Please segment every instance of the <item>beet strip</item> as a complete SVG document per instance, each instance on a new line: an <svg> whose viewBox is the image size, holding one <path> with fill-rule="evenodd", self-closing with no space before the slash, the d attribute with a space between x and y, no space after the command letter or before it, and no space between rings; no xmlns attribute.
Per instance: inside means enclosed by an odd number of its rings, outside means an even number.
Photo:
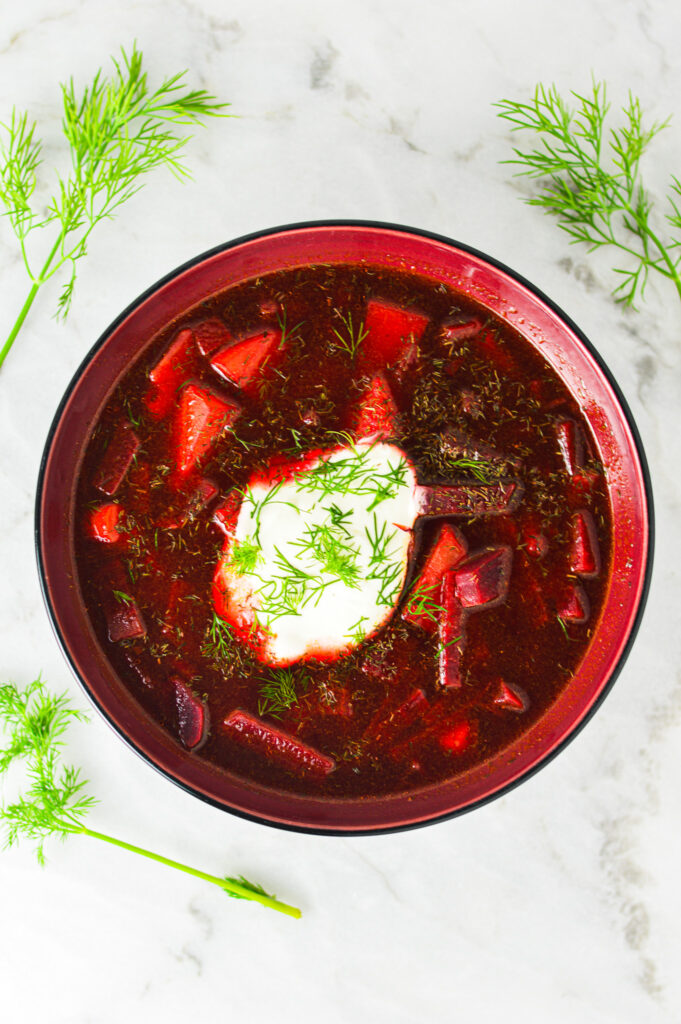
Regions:
<svg viewBox="0 0 681 1024"><path fill-rule="evenodd" d="M493 515L512 512L516 510L523 496L523 487L520 482L506 480L493 484L473 484L449 486L420 486L418 490L419 516L466 516Z"/></svg>
<svg viewBox="0 0 681 1024"><path fill-rule="evenodd" d="M336 767L335 761L294 737L237 708L229 714L223 723L223 727L233 739L284 764L291 769L304 769L309 773L321 776L329 775Z"/></svg>

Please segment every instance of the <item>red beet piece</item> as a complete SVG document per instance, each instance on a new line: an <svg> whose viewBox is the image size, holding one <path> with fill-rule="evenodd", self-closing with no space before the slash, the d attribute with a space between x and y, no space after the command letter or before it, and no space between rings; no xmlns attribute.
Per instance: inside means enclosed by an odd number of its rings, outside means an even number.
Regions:
<svg viewBox="0 0 681 1024"><path fill-rule="evenodd" d="M268 329L260 333L233 343L219 350L211 360L210 365L216 372L239 388L246 389L255 381L267 360L271 359L280 346L282 338L281 330L275 329Z"/></svg>
<svg viewBox="0 0 681 1024"><path fill-rule="evenodd" d="M495 335L493 331L488 330L481 334L476 343L476 347L485 358L489 360L502 375L507 376L513 376L517 374L518 370L515 361L506 348Z"/></svg>
<svg viewBox="0 0 681 1024"><path fill-rule="evenodd" d="M195 350L193 332L188 329L182 329L166 351L149 373L151 387L143 399L152 417L159 419L167 415L176 404L179 388L193 370Z"/></svg>
<svg viewBox="0 0 681 1024"><path fill-rule="evenodd" d="M529 705L529 699L525 691L520 687L515 684L506 683L505 681L500 679L498 682L497 691L493 699L494 709L507 710L516 713L521 713L525 711Z"/></svg>
<svg viewBox="0 0 681 1024"><path fill-rule="evenodd" d="M235 489L228 493L226 497L213 509L212 521L219 531L228 536L232 535L236 527L241 506L242 500L241 492Z"/></svg>
<svg viewBox="0 0 681 1024"><path fill-rule="evenodd" d="M133 599L126 599L122 597L116 597L112 592L110 599L102 602L106 615L109 641L114 642L138 638L147 634L146 626L136 603Z"/></svg>
<svg viewBox="0 0 681 1024"><path fill-rule="evenodd" d="M470 747L477 737L477 732L473 723L467 719L462 719L439 735L438 740L440 746L452 754L459 755L463 753Z"/></svg>
<svg viewBox="0 0 681 1024"><path fill-rule="evenodd" d="M241 411L241 407L234 401L222 398L198 384L192 383L185 386L181 392L177 418L176 443L176 463L177 471L182 477L190 472L201 458L208 453L221 433L235 422Z"/></svg>
<svg viewBox="0 0 681 1024"><path fill-rule="evenodd" d="M189 749L196 749L206 738L208 730L208 713L204 702L199 699L185 681L177 676L170 678L175 690L175 700L177 715L178 730L181 741Z"/></svg>
<svg viewBox="0 0 681 1024"><path fill-rule="evenodd" d="M411 589L410 596L403 612L404 619L432 633L436 631L440 613L440 587L444 574L461 562L467 552L467 544L459 530L449 524L442 524L435 542L427 556L421 572Z"/></svg>
<svg viewBox="0 0 681 1024"><path fill-rule="evenodd" d="M416 687L400 705L394 706L392 697L381 705L363 734L364 741L374 744L382 741L393 740L413 724L428 706L428 702L422 689Z"/></svg>
<svg viewBox="0 0 681 1024"><path fill-rule="evenodd" d="M169 510L158 519L158 527L162 529L180 529L200 514L218 494L218 487L210 480L206 478L200 480L196 487L189 495L185 495L180 507Z"/></svg>
<svg viewBox="0 0 681 1024"><path fill-rule="evenodd" d="M442 450L455 460L464 459L491 463L500 469L510 466L517 471L522 467L522 460L513 456L508 456L503 452L454 428L450 428L442 434L440 443ZM461 475L471 476L471 470L462 467Z"/></svg>
<svg viewBox="0 0 681 1024"><path fill-rule="evenodd" d="M95 487L108 496L113 496L121 484L140 446L140 441L131 424L127 421L123 421L116 427L107 447L93 482Z"/></svg>
<svg viewBox="0 0 681 1024"><path fill-rule="evenodd" d="M389 682L395 678L397 672L397 668L394 662L390 659L390 655L378 653L370 648L363 660L360 667L363 672L370 677L385 682Z"/></svg>
<svg viewBox="0 0 681 1024"><path fill-rule="evenodd" d="M413 311L396 307L373 298L368 304L364 324L365 334L359 350L359 369L364 373L397 365L421 338L429 321L427 317Z"/></svg>
<svg viewBox="0 0 681 1024"><path fill-rule="evenodd" d="M355 418L353 429L356 439L383 439L394 438L398 432L398 414L396 405L389 386L383 374L379 373L373 376L361 399Z"/></svg>
<svg viewBox="0 0 681 1024"><path fill-rule="evenodd" d="M483 552L470 559L465 565L457 569L455 576L455 593L463 608L472 608L487 607L504 601L507 595L513 554L508 546L500 546Z"/></svg>
<svg viewBox="0 0 681 1024"><path fill-rule="evenodd" d="M432 517L453 516L482 516L499 515L515 511L520 503L524 493L523 485L518 481L500 481L493 484L466 484L451 486L423 485L418 488L419 515Z"/></svg>
<svg viewBox="0 0 681 1024"><path fill-rule="evenodd" d="M531 520L523 524L521 535L521 543L524 550L529 557L536 559L541 559L546 555L549 549L549 544L548 540L536 521Z"/></svg>
<svg viewBox="0 0 681 1024"><path fill-rule="evenodd" d="M208 358L221 347L225 346L233 340L231 335L223 322L216 318L201 322L193 327L194 334L197 348L204 357Z"/></svg>
<svg viewBox="0 0 681 1024"><path fill-rule="evenodd" d="M241 710L237 709L230 713L224 721L223 725L228 734L235 740L260 753L267 758L271 758L283 764L291 770L302 770L314 775L325 776L331 773L336 767L335 761L297 738L286 733Z"/></svg>
<svg viewBox="0 0 681 1024"><path fill-rule="evenodd" d="M563 622L582 623L586 622L590 613L590 604L587 596L584 590L579 583L574 583L570 582L566 588L559 603L557 612L558 616Z"/></svg>
<svg viewBox="0 0 681 1024"><path fill-rule="evenodd" d="M600 571L600 553L595 522L591 513L586 510L579 510L572 519L572 536L570 554L570 567L571 571L583 577L597 577Z"/></svg>
<svg viewBox="0 0 681 1024"><path fill-rule="evenodd" d="M108 503L92 510L87 518L87 531L90 538L106 543L115 543L120 540L121 534L118 528L120 516L123 511L121 506L116 503Z"/></svg>
<svg viewBox="0 0 681 1024"><path fill-rule="evenodd" d="M462 342L476 336L482 329L482 322L476 319L472 319L465 322L446 324L441 328L441 335L444 340L448 342Z"/></svg>
<svg viewBox="0 0 681 1024"><path fill-rule="evenodd" d="M579 425L572 419L566 418L558 421L555 428L558 447L568 473L572 476L579 470L583 468L585 460L585 442L583 433Z"/></svg>
<svg viewBox="0 0 681 1024"><path fill-rule="evenodd" d="M456 573L451 570L444 574L441 586L441 603L442 609L439 616L438 632L439 638L439 681L442 688L455 689L462 685L461 667L464 645L464 611L456 595Z"/></svg>

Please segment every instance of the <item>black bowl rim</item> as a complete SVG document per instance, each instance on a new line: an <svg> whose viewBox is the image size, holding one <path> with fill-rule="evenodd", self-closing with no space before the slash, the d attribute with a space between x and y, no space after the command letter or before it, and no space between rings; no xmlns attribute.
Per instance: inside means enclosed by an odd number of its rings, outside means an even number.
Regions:
<svg viewBox="0 0 681 1024"><path fill-rule="evenodd" d="M651 475L640 435L631 410L617 382L596 348L569 316L540 289L502 262L469 245L431 231L389 222L358 219L325 219L297 222L259 230L220 244L194 257L160 278L129 304L102 333L83 359L72 377L58 406L48 432L38 473L34 522L34 539L41 592L55 637L70 668L90 701L118 736L149 765L184 791L219 809L251 822L297 833L331 836L357 836L391 834L427 826L460 816L504 796L539 772L570 744L591 720L611 690L627 660L640 626L649 593L653 566L655 534L654 506ZM195 789L153 762L141 748L131 741L112 719L75 666L57 624L50 600L40 546L41 509L45 474L49 452L65 406L80 377L94 355L118 326L142 303L160 288L184 272L215 255L253 240L292 231L334 227L357 227L392 231L430 239L456 248L484 261L501 271L530 291L562 320L576 336L593 358L614 392L630 429L641 468L648 519L648 540L645 571L638 608L627 640L606 684L584 716L556 746L524 773L504 786L460 808L418 821L364 829L322 828L279 822L229 806Z"/></svg>

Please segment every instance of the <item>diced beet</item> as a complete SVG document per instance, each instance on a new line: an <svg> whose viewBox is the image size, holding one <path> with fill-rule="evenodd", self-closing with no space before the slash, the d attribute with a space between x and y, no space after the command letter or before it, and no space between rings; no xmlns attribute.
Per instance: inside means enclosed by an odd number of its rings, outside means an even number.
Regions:
<svg viewBox="0 0 681 1024"><path fill-rule="evenodd" d="M393 740L413 724L429 705L423 690L416 687L401 704L395 706L392 697L381 705L367 727L362 737L363 741L372 744Z"/></svg>
<svg viewBox="0 0 681 1024"><path fill-rule="evenodd" d="M465 484L452 486L440 485L422 485L417 488L418 515L431 517L460 516L468 517L498 515L515 511L523 497L524 491L523 485L518 481L500 481L493 484Z"/></svg>
<svg viewBox="0 0 681 1024"><path fill-rule="evenodd" d="M358 363L361 372L366 373L397 365L415 343L419 342L430 319L423 315L407 309L400 308L372 298L368 304L364 325L365 335L360 346Z"/></svg>
<svg viewBox="0 0 681 1024"><path fill-rule="evenodd" d="M237 488L228 493L226 497L213 509L212 521L220 532L228 536L232 535L236 527L242 502L242 494Z"/></svg>
<svg viewBox="0 0 681 1024"><path fill-rule="evenodd" d="M519 685L507 683L501 678L498 682L497 690L493 700L494 708L501 710L507 710L516 713L521 713L525 711L529 705L529 699L525 691Z"/></svg>
<svg viewBox="0 0 681 1024"><path fill-rule="evenodd" d="M213 355L218 349L227 345L234 340L223 322L215 317L201 322L193 327L196 345L200 353L207 358Z"/></svg>
<svg viewBox="0 0 681 1024"><path fill-rule="evenodd" d="M209 479L203 478L198 483L196 487L189 495L185 495L179 507L171 508L159 517L157 525L162 529L181 529L191 520L195 519L210 503L218 495L218 489L215 483Z"/></svg>
<svg viewBox="0 0 681 1024"><path fill-rule="evenodd" d="M456 460L463 459L487 462L500 469L506 466L512 467L516 471L522 468L522 460L514 456L510 456L480 440L471 437L465 433L454 428L450 428L442 434L440 441L441 450ZM462 475L471 475L469 470L461 469Z"/></svg>
<svg viewBox="0 0 681 1024"><path fill-rule="evenodd" d="M464 322L446 324L441 327L441 337L447 342L462 342L476 336L482 329L482 322L476 319L472 319Z"/></svg>
<svg viewBox="0 0 681 1024"><path fill-rule="evenodd" d="M275 760L292 770L303 770L315 775L327 776L337 767L334 760L294 737L264 722L258 718L244 711L238 709L231 712L224 721L223 725L229 736L268 758Z"/></svg>
<svg viewBox="0 0 681 1024"><path fill-rule="evenodd" d="M591 513L587 510L579 510L572 519L572 534L570 554L570 567L571 571L583 577L589 578L598 576L600 569L600 553L595 522Z"/></svg>
<svg viewBox="0 0 681 1024"><path fill-rule="evenodd" d="M116 642L138 638L147 634L146 626L135 601L116 598L112 595L114 603L109 601L105 608L107 619L108 637L111 642Z"/></svg>
<svg viewBox="0 0 681 1024"><path fill-rule="evenodd" d="M438 741L440 746L452 754L459 755L463 753L470 747L477 737L477 731L474 724L467 719L463 718L447 729L438 736Z"/></svg>
<svg viewBox="0 0 681 1024"><path fill-rule="evenodd" d="M455 571L455 593L463 607L472 609L503 602L507 596L512 560L512 553L510 548L505 545L482 552L471 559Z"/></svg>
<svg viewBox="0 0 681 1024"><path fill-rule="evenodd" d="M200 459L208 453L221 433L235 422L241 411L241 406L234 401L222 398L198 384L192 383L185 386L181 392L177 418L176 443L176 467L179 475L184 476L194 468Z"/></svg>
<svg viewBox="0 0 681 1024"><path fill-rule="evenodd" d="M456 572L450 569L442 578L440 602L442 607L439 616L438 630L439 648L439 678L440 686L445 689L455 689L461 687L461 665L464 647L464 628L465 614L456 594Z"/></svg>
<svg viewBox="0 0 681 1024"><path fill-rule="evenodd" d="M394 438L398 432L398 414L396 405L389 386L383 374L379 373L373 376L360 401L353 426L353 431L357 440L366 439L383 439Z"/></svg>
<svg viewBox="0 0 681 1024"><path fill-rule="evenodd" d="M569 581L559 601L557 615L563 622L582 623L586 622L590 613L590 604L587 595L579 583Z"/></svg>
<svg viewBox="0 0 681 1024"><path fill-rule="evenodd" d="M549 549L549 543L547 537L541 530L538 524L535 520L531 520L523 524L521 535L521 543L523 548L527 555L534 559L542 559L547 553Z"/></svg>
<svg viewBox="0 0 681 1024"><path fill-rule="evenodd" d="M586 466L581 469L577 470L572 476L570 483L570 490L573 497L578 501L583 500L585 496L589 495L598 485L602 478L601 474L596 469Z"/></svg>
<svg viewBox="0 0 681 1024"><path fill-rule="evenodd" d="M87 522L87 532L92 539L106 543L117 543L121 537L121 533L118 528L120 517L123 511L122 507L116 503L108 503L92 510L89 514Z"/></svg>
<svg viewBox="0 0 681 1024"><path fill-rule="evenodd" d="M159 419L164 417L176 406L179 388L193 370L195 350L193 332L188 329L182 329L166 351L149 373L151 387L143 399L152 417Z"/></svg>
<svg viewBox="0 0 681 1024"><path fill-rule="evenodd" d="M555 428L559 450L564 462L567 472L572 476L584 467L585 459L585 442L583 433L580 426L572 419L567 418L557 421Z"/></svg>
<svg viewBox="0 0 681 1024"><path fill-rule="evenodd" d="M175 676L170 678L175 690L175 698L179 736L183 744L189 749L196 749L206 738L208 731L208 711L204 702L197 697L193 691L182 678Z"/></svg>
<svg viewBox="0 0 681 1024"><path fill-rule="evenodd" d="M281 344L282 334L279 329L268 329L255 335L230 344L220 350L212 357L210 365L216 372L239 388L246 389L255 381L267 360L271 359Z"/></svg>
<svg viewBox="0 0 681 1024"><path fill-rule="evenodd" d="M515 361L506 348L492 330L488 330L479 336L475 348L487 358L503 376L513 376L517 374L518 368Z"/></svg>
<svg viewBox="0 0 681 1024"><path fill-rule="evenodd" d="M107 447L93 482L95 487L108 496L113 496L121 484L140 446L140 441L131 424L127 421L123 421L116 427Z"/></svg>
<svg viewBox="0 0 681 1024"><path fill-rule="evenodd" d="M467 543L459 530L449 524L443 524L440 528L435 542L427 556L420 574L412 587L410 597L402 614L404 619L430 632L435 632L439 618L440 596L440 587L444 574L461 562L467 553Z"/></svg>

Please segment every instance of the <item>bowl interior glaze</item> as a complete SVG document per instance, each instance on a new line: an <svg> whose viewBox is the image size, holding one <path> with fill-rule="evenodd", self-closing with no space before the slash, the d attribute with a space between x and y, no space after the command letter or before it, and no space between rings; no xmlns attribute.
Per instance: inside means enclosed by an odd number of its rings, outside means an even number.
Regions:
<svg viewBox="0 0 681 1024"><path fill-rule="evenodd" d="M239 239L199 257L169 275L133 303L99 339L75 375L55 416L41 465L36 508L36 545L44 597L56 634L68 661L90 698L127 743L166 776L195 795L232 812L280 827L343 834L394 830L427 823L477 806L525 779L558 752L594 712L621 667L638 626L648 586L652 557L652 502L645 459L633 420L614 381L590 344L564 314L531 285L502 265L459 243L408 228L364 222L327 222L288 226ZM73 515L77 475L90 431L115 383L160 330L209 296L243 280L274 271L317 263L358 262L413 271L470 295L516 329L542 353L573 394L591 428L600 458L606 468L614 527L611 575L603 607L590 645L573 678L547 712L513 745L454 780L399 795L345 800L296 796L253 784L190 755L145 712L118 679L97 642L77 582L73 540Z"/></svg>

